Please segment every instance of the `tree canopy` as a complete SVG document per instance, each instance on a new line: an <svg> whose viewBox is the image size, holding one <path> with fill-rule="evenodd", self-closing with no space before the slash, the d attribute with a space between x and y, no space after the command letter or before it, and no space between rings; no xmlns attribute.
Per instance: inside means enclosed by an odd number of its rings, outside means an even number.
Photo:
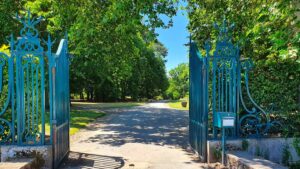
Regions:
<svg viewBox="0 0 300 169"><path fill-rule="evenodd" d="M200 46L203 46L206 40L210 39L215 40L218 32L213 28L215 22L221 24L225 17L229 23L234 24L234 29L232 33L235 42L240 44L242 58L243 57L251 58L257 61L269 62L281 59L288 59L299 60L297 52L300 48L300 44L299 40L300 36L299 29L300 25L300 21L297 17L296 12L300 10L298 0L282 0L260 1L239 1L231 0L214 2L216 1L205 0L203 1L191 0L188 5L189 17L189 29L192 35L192 39L198 42Z"/></svg>
<svg viewBox="0 0 300 169"><path fill-rule="evenodd" d="M164 15L170 18L176 14L177 6L177 1L170 0L128 1L111 0L107 1L92 0L88 1L74 0L70 1L52 0L45 0L15 1L5 0L0 2L0 10L1 14L0 21L0 26L5 29L1 33L0 40L0 44L6 43L5 38L11 33L17 34L16 30L20 30L20 25L11 17L18 13L22 13L22 9L30 9L35 16L44 16L44 21L38 26L42 37L46 37L49 32L56 39L61 39L67 31L69 39L69 50L72 56L70 72L70 85L72 94L81 94L86 93L89 100L102 101L113 101L124 100L127 96L134 100L145 98L152 98L161 94L167 89L168 84L165 67L165 56L168 54L166 48L156 39L155 28L168 28L173 24L171 19L166 23L161 19L160 15Z"/></svg>
<svg viewBox="0 0 300 169"><path fill-rule="evenodd" d="M186 97L188 95L189 87L189 68L187 63L183 63L181 64L180 64L176 67L173 69L169 71L169 87L167 91L167 94L170 98L175 100Z"/></svg>

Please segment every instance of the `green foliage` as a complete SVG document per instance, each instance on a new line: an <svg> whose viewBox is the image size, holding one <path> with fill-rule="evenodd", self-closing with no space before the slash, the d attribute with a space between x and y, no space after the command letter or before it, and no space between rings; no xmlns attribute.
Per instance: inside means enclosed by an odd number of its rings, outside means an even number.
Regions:
<svg viewBox="0 0 300 169"><path fill-rule="evenodd" d="M17 12L22 13L21 9L30 9L34 16L43 16L45 20L37 26L41 32L41 36L46 39L48 32L54 35L53 39L61 39L67 31L68 32L69 42L69 50L73 57L70 69L70 85L71 93L79 95L86 92L88 100L103 101L112 101L123 100L127 97L131 97L134 101L143 98L153 98L164 93L168 86L168 83L165 68L165 57L167 53L166 48L156 39L155 28L169 28L172 24L172 19L168 22L164 22L159 15L170 17L176 14L177 6L177 1L170 0L128 1L111 0L105 1L92 0L88 1L74 0L70 1L52 0L41 0L15 1L5 0L0 2L0 11L3 15L0 16L0 26L4 29L1 33L0 40L0 45L7 42L5 38L12 32L16 35L16 30L20 30L20 25L11 17Z"/></svg>
<svg viewBox="0 0 300 169"><path fill-rule="evenodd" d="M220 144L217 144L216 147L213 147L213 154L217 161L220 161L222 156L222 149Z"/></svg>
<svg viewBox="0 0 300 169"><path fill-rule="evenodd" d="M5 60L4 64L1 71L3 73L1 79L2 86L0 98L0 103L1 105L5 105L5 104L9 98L8 91L9 86L8 85L8 77L9 79L8 72L8 62ZM11 134L10 128L7 124L2 121L0 123L1 128L2 126L3 128L3 132L0 136L0 141L3 141L5 137L6 139L10 133ZM6 119L6 120L10 121L12 120L12 116L11 111L12 113L10 106L8 106L7 110L1 116L0 114L0 118ZM5 45L0 46L0 52L5 54L8 55L9 53L9 47ZM10 139L6 141L10 142L12 140ZM0 53L1 58L6 58L4 57L3 57ZM3 62L2 60L1 62Z"/></svg>
<svg viewBox="0 0 300 169"><path fill-rule="evenodd" d="M300 167L300 162L295 162L297 163L293 163L289 165L289 169L299 169Z"/></svg>
<svg viewBox="0 0 300 169"><path fill-rule="evenodd" d="M280 110L284 110L288 112L293 111L297 109L298 90L298 86L300 83L300 71L299 67L300 65L296 62L289 60L281 60L277 61L270 61L266 63L258 62L250 75L249 80L250 89L252 94L259 103L265 107L267 107L269 103L273 103L276 105L275 109Z"/></svg>
<svg viewBox="0 0 300 169"><path fill-rule="evenodd" d="M203 1L191 0L188 5L190 22L189 28L192 33L193 39L197 41L200 45L204 45L204 42L209 38L215 40L218 32L213 27L213 22L222 23L224 16L231 22L235 23L235 28L233 34L235 42L240 42L242 46L241 51L241 56L251 58L255 60L262 60L288 58L298 59L297 53L299 50L299 32L297 29L300 25L296 15L296 11L299 10L299 5L297 0L274 0L266 2L267 1L237 1L233 0L223 1L217 1L205 0Z"/></svg>
<svg viewBox="0 0 300 169"><path fill-rule="evenodd" d="M169 101L168 104L169 107L180 110L189 110L189 104L188 102L186 107L184 107L182 106L182 102L186 100L171 100L173 101Z"/></svg>
<svg viewBox="0 0 300 169"><path fill-rule="evenodd" d="M224 1L220 1L202 0L204 1L190 0L188 6L190 22L189 29L192 34L192 38L203 48L205 41L210 38L215 43L218 33L213 27L214 22L221 24L225 16L229 23L234 23L235 27L232 33L234 43L238 43L240 47L240 53L242 58L250 58L254 61L255 67L250 74L249 84L252 97L265 109L268 109L272 103L274 103L276 112L272 112L272 118L281 115L281 118L284 122L287 135L300 134L299 95L300 73L300 60L299 56L300 46L300 35L299 31L300 25L300 18L297 19L296 12L299 11L299 1L295 0L286 0L258 1L236 1L232 0ZM203 55L206 52L202 50ZM290 119L296 119L291 121Z"/></svg>
<svg viewBox="0 0 300 169"><path fill-rule="evenodd" d="M89 123L93 122L95 119L100 118L105 116L105 113L101 112L87 111L79 111L71 110L70 115L70 135L74 135L76 133L81 129L86 127ZM50 117L46 116L46 122L45 127L47 136L48 135L50 135L50 127L49 118Z"/></svg>
<svg viewBox="0 0 300 169"><path fill-rule="evenodd" d="M267 110L271 103L274 104L274 111L271 111L273 117L280 116L282 120L281 123L284 124L285 129L285 133L287 136L294 135L299 135L300 123L300 117L298 111L298 105L299 107L298 99L299 95L300 73L300 64L288 59L283 60L279 60L277 61L271 60L265 63L263 62L257 62L254 70L250 74L249 80L250 90L252 95L259 104ZM292 121L289 119L294 119Z"/></svg>
<svg viewBox="0 0 300 169"><path fill-rule="evenodd" d="M105 103L99 103L83 102L72 102L72 107L77 107L77 109L83 108L88 109L88 108L99 109L101 110L102 109L120 108L140 106L144 104L145 103L137 102L121 102Z"/></svg>
<svg viewBox="0 0 300 169"><path fill-rule="evenodd" d="M180 64L176 67L173 69L169 71L169 87L167 91L167 96L172 99L175 100L179 100L177 99L183 98L188 94L189 86L189 68L187 63L183 63L181 64Z"/></svg>
<svg viewBox="0 0 300 169"><path fill-rule="evenodd" d="M85 128L88 124L98 118L105 116L105 113L101 112L85 111L71 111L70 118L71 116L70 123L70 135L72 135L79 131L81 128Z"/></svg>
<svg viewBox="0 0 300 169"><path fill-rule="evenodd" d="M294 147L296 151L298 156L300 156L300 138L294 138L293 143L293 147Z"/></svg>
<svg viewBox="0 0 300 169"><path fill-rule="evenodd" d="M1 46L0 47L0 52L5 53L3 54L9 55L9 46L3 45Z"/></svg>
<svg viewBox="0 0 300 169"><path fill-rule="evenodd" d="M242 150L244 151L248 150L249 144L248 140L242 140Z"/></svg>
<svg viewBox="0 0 300 169"><path fill-rule="evenodd" d="M23 8L23 4L25 3L25 0L1 0L0 3L0 14L1 12L0 19L0 25L1 29L0 36L0 46L2 46L2 44L7 43L7 39L10 34L16 34L19 30L21 26L14 18L13 20L13 16L15 16L17 12Z"/></svg>

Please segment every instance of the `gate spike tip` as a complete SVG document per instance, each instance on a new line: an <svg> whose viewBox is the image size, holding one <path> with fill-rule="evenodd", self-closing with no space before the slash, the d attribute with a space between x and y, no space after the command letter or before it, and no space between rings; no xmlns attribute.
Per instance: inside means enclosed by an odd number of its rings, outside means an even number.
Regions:
<svg viewBox="0 0 300 169"><path fill-rule="evenodd" d="M13 51L14 46L15 42L14 41L13 34L9 34L11 35L8 37L6 37L6 40L9 44L10 51Z"/></svg>
<svg viewBox="0 0 300 169"><path fill-rule="evenodd" d="M47 42L49 46L53 46L51 45L55 42L51 40L51 37L49 33L48 34L48 42Z"/></svg>
<svg viewBox="0 0 300 169"><path fill-rule="evenodd" d="M210 42L211 44L210 39L207 39L205 42L204 46L206 50L206 51L210 51L211 50L211 46Z"/></svg>
<svg viewBox="0 0 300 169"><path fill-rule="evenodd" d="M30 21L31 15L30 9L28 7L27 13L28 11L28 16L27 14L28 19L28 23L32 22Z"/></svg>
<svg viewBox="0 0 300 169"><path fill-rule="evenodd" d="M19 15L17 11L16 14L13 18L20 22L21 23L25 26L26 26L25 21L24 23L22 19Z"/></svg>
<svg viewBox="0 0 300 169"><path fill-rule="evenodd" d="M10 36L10 40L9 40L11 51L15 50L14 49L15 42L14 41L14 37L12 33Z"/></svg>
<svg viewBox="0 0 300 169"><path fill-rule="evenodd" d="M66 29L64 37L68 42L68 33Z"/></svg>
<svg viewBox="0 0 300 169"><path fill-rule="evenodd" d="M227 24L226 17L227 16L223 15L223 27L226 27Z"/></svg>

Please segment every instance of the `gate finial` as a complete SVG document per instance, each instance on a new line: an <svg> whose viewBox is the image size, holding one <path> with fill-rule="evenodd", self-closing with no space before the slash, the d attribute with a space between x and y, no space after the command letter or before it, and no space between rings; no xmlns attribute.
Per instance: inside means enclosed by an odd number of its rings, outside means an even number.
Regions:
<svg viewBox="0 0 300 169"><path fill-rule="evenodd" d="M231 41L231 36L230 38L228 33L233 30L233 29L235 25L234 23L229 26L228 27L229 23L228 25L225 15L223 20L222 25L218 25L215 21L214 25L215 29L219 31L218 39L222 41Z"/></svg>
<svg viewBox="0 0 300 169"><path fill-rule="evenodd" d="M27 12L27 16L25 13L24 18L21 18L18 14L17 12L16 17L16 19L23 24L24 27L21 29L20 34L21 36L26 37L37 37L38 35L38 31L35 27L36 24L40 23L40 21L44 18L42 17L34 18L34 16L31 20L31 13L29 9Z"/></svg>

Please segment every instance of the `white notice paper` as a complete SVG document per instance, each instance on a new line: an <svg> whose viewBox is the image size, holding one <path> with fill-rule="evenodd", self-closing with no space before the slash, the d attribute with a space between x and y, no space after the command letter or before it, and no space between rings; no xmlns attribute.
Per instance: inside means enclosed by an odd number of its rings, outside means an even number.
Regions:
<svg viewBox="0 0 300 169"><path fill-rule="evenodd" d="M234 127L234 119L226 119L226 118L222 120L223 124L222 122L223 126L224 127Z"/></svg>

